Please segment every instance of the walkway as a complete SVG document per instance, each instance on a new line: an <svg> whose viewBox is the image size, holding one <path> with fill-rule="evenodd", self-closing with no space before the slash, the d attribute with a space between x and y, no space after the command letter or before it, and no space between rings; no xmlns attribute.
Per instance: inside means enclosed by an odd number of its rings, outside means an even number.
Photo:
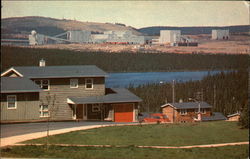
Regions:
<svg viewBox="0 0 250 159"><path fill-rule="evenodd" d="M147 148L164 149L182 149L199 148L217 147L227 146L244 145L249 144L248 140L247 142L241 142L227 143L213 144L201 145L183 146L136 146L136 145L133 147L140 148ZM131 145L85 145L67 144L48 144L51 145L55 146L70 147L114 147L118 148L125 147L131 147ZM23 146L32 145L41 146L45 144L43 144L15 144L15 146Z"/></svg>
<svg viewBox="0 0 250 159"><path fill-rule="evenodd" d="M17 131L21 131L21 133L25 132L29 129L33 128L35 132L29 131L30 133L20 134L19 132L20 135L11 136L3 137L1 138L1 142L0 147L9 146L14 145L14 144L28 140L37 139L37 138L46 137L47 135L46 127L42 128L44 129L39 128L36 130L35 128L38 126L26 128L24 126L23 129L19 129L21 128L17 126L18 127ZM55 135L69 132L73 131L84 130L90 129L103 127L110 126L115 126L132 125L136 125L139 123L120 123L104 122L97 124L97 121L95 125L88 123L90 124L85 124L88 122L81 122L84 123L84 126L75 125L73 128L73 126L65 128L61 127L54 130L52 130L56 127L51 127L51 129L53 129L49 131L49 135ZM43 130L40 132L36 132L38 130ZM17 132L9 132L11 133L15 133ZM36 123L36 124L40 125L37 123ZM2 130L2 125L1 128ZM79 124L81 124L80 122ZM14 131L14 127L13 130ZM6 131L5 133L7 133Z"/></svg>

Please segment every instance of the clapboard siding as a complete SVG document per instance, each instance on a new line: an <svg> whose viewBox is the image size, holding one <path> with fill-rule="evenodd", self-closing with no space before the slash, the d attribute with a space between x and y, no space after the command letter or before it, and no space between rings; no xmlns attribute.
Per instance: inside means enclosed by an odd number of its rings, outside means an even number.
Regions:
<svg viewBox="0 0 250 159"><path fill-rule="evenodd" d="M1 119L2 121L15 120L35 120L39 119L39 96L39 92L36 92L32 93L9 93L1 94ZM16 95L17 99L17 108L15 109L7 109L7 95Z"/></svg>
<svg viewBox="0 0 250 159"><path fill-rule="evenodd" d="M105 81L104 77L94 77L93 80L94 86L93 84L93 89L86 89L85 86L85 78L77 78L78 79L78 88L70 88L70 80L71 78L67 78L55 79L57 78L52 79L48 79L50 82L50 90L46 91L40 93L40 99L42 103L47 104L49 101L46 97L50 96L50 103L55 103L53 107L54 110L57 110L51 112L51 118L55 120L63 120L72 119L72 111L71 107L67 104L67 98L70 97L82 97L95 96L104 95L105 93ZM75 77L71 79L76 79ZM36 80L38 79L34 79L32 80ZM53 104L49 104L50 106Z"/></svg>

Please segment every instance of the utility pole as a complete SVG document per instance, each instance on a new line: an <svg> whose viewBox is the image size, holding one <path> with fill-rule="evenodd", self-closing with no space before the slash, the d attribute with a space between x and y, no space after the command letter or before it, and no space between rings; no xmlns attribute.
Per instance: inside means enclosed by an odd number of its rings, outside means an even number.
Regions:
<svg viewBox="0 0 250 159"><path fill-rule="evenodd" d="M215 109L216 107L216 85L214 85L214 91L213 95L214 93L214 97L213 104Z"/></svg>
<svg viewBox="0 0 250 159"><path fill-rule="evenodd" d="M173 97L172 102L173 103L175 103L175 80L173 80L172 89L172 99Z"/></svg>

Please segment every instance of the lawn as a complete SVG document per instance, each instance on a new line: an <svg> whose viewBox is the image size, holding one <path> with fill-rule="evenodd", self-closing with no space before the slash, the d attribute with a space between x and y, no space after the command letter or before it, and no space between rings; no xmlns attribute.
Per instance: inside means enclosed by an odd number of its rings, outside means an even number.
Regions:
<svg viewBox="0 0 250 159"><path fill-rule="evenodd" d="M69 133L52 136L49 137L49 143L54 144L58 144L62 143L67 144L77 144L100 145L128 145L133 146L133 145L168 146L180 146L189 145L212 144L234 142L248 141L249 139L248 135L249 131L248 129L240 129L236 122L231 122L222 121L218 122L205 122L201 123L173 124L160 124L137 126L129 126L107 127L102 128L71 132ZM47 138L37 139L24 142L26 143L45 143Z"/></svg>
<svg viewBox="0 0 250 159"><path fill-rule="evenodd" d="M54 158L72 158L76 159L80 158L97 159L161 159L165 158L178 159L195 159L199 158L206 159L247 159L249 151L248 145L230 146L221 147L203 148L181 149L160 149L140 148L136 148L135 145L151 145L174 146L223 143L232 142L248 141L248 129L240 129L236 122L229 122L221 121L219 122L189 123L181 124L160 124L137 126L128 126L106 127L81 131L77 131L59 135L50 136L49 141L52 144L60 143L71 144L81 144L100 145L104 144L115 145L126 145L126 147L111 147L107 148L87 147L77 147L73 146L69 147L63 147L51 145L47 151L45 145L39 146L15 146L8 148L1 149L1 155L4 157L26 157L47 158L45 157ZM45 143L46 138L37 139L24 142L26 143Z"/></svg>
<svg viewBox="0 0 250 159"><path fill-rule="evenodd" d="M146 149L130 147L124 148L97 148L89 147L91 148L81 147L67 147L51 146L47 152L45 146L20 146L14 147L10 149L2 149L1 155L5 157L12 157L47 158L63 158L86 159L200 159L198 158L207 159L247 159L248 154L249 150L248 149L248 145L243 145L239 146L232 146L212 148L204 148L182 149L152 149L144 148Z"/></svg>

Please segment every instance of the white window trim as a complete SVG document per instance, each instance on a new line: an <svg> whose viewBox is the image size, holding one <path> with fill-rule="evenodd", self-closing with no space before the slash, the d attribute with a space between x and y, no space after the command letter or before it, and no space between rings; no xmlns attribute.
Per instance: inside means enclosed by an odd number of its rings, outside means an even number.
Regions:
<svg viewBox="0 0 250 159"><path fill-rule="evenodd" d="M39 87L43 90L45 91L49 91L50 89L50 80L48 79L42 79L38 80L34 80L35 84L37 82L35 81L40 81L40 83ZM43 81L44 81L47 80L48 82L48 89L43 89L42 86Z"/></svg>
<svg viewBox="0 0 250 159"><path fill-rule="evenodd" d="M17 109L17 99L16 95L7 95L7 110L8 109ZM15 97L15 107L11 107L11 108L8 106L9 105L8 98L10 97Z"/></svg>
<svg viewBox="0 0 250 159"><path fill-rule="evenodd" d="M94 86L93 78L86 78L85 81L85 89L90 90L92 90ZM91 88L87 88L87 80L91 80L92 87ZM88 84L90 84L89 82Z"/></svg>
<svg viewBox="0 0 250 159"><path fill-rule="evenodd" d="M92 112L99 112L101 111L100 106L99 104L92 104L92 108ZM96 111L93 109L93 108L96 107L99 109Z"/></svg>
<svg viewBox="0 0 250 159"><path fill-rule="evenodd" d="M183 115L187 115L187 109L180 109L180 114ZM183 111L185 112L182 112Z"/></svg>
<svg viewBox="0 0 250 159"><path fill-rule="evenodd" d="M79 84L78 79L70 79L70 88L78 88ZM75 81L77 83L76 86L72 86L72 85Z"/></svg>
<svg viewBox="0 0 250 159"><path fill-rule="evenodd" d="M43 110L40 108L44 106L45 105L40 105L39 110L39 113L41 118L45 118L50 117L49 108L48 104L47 107L48 105L48 110ZM41 115L41 113L40 112L48 112L48 116ZM43 114L44 113L42 113L42 114Z"/></svg>

